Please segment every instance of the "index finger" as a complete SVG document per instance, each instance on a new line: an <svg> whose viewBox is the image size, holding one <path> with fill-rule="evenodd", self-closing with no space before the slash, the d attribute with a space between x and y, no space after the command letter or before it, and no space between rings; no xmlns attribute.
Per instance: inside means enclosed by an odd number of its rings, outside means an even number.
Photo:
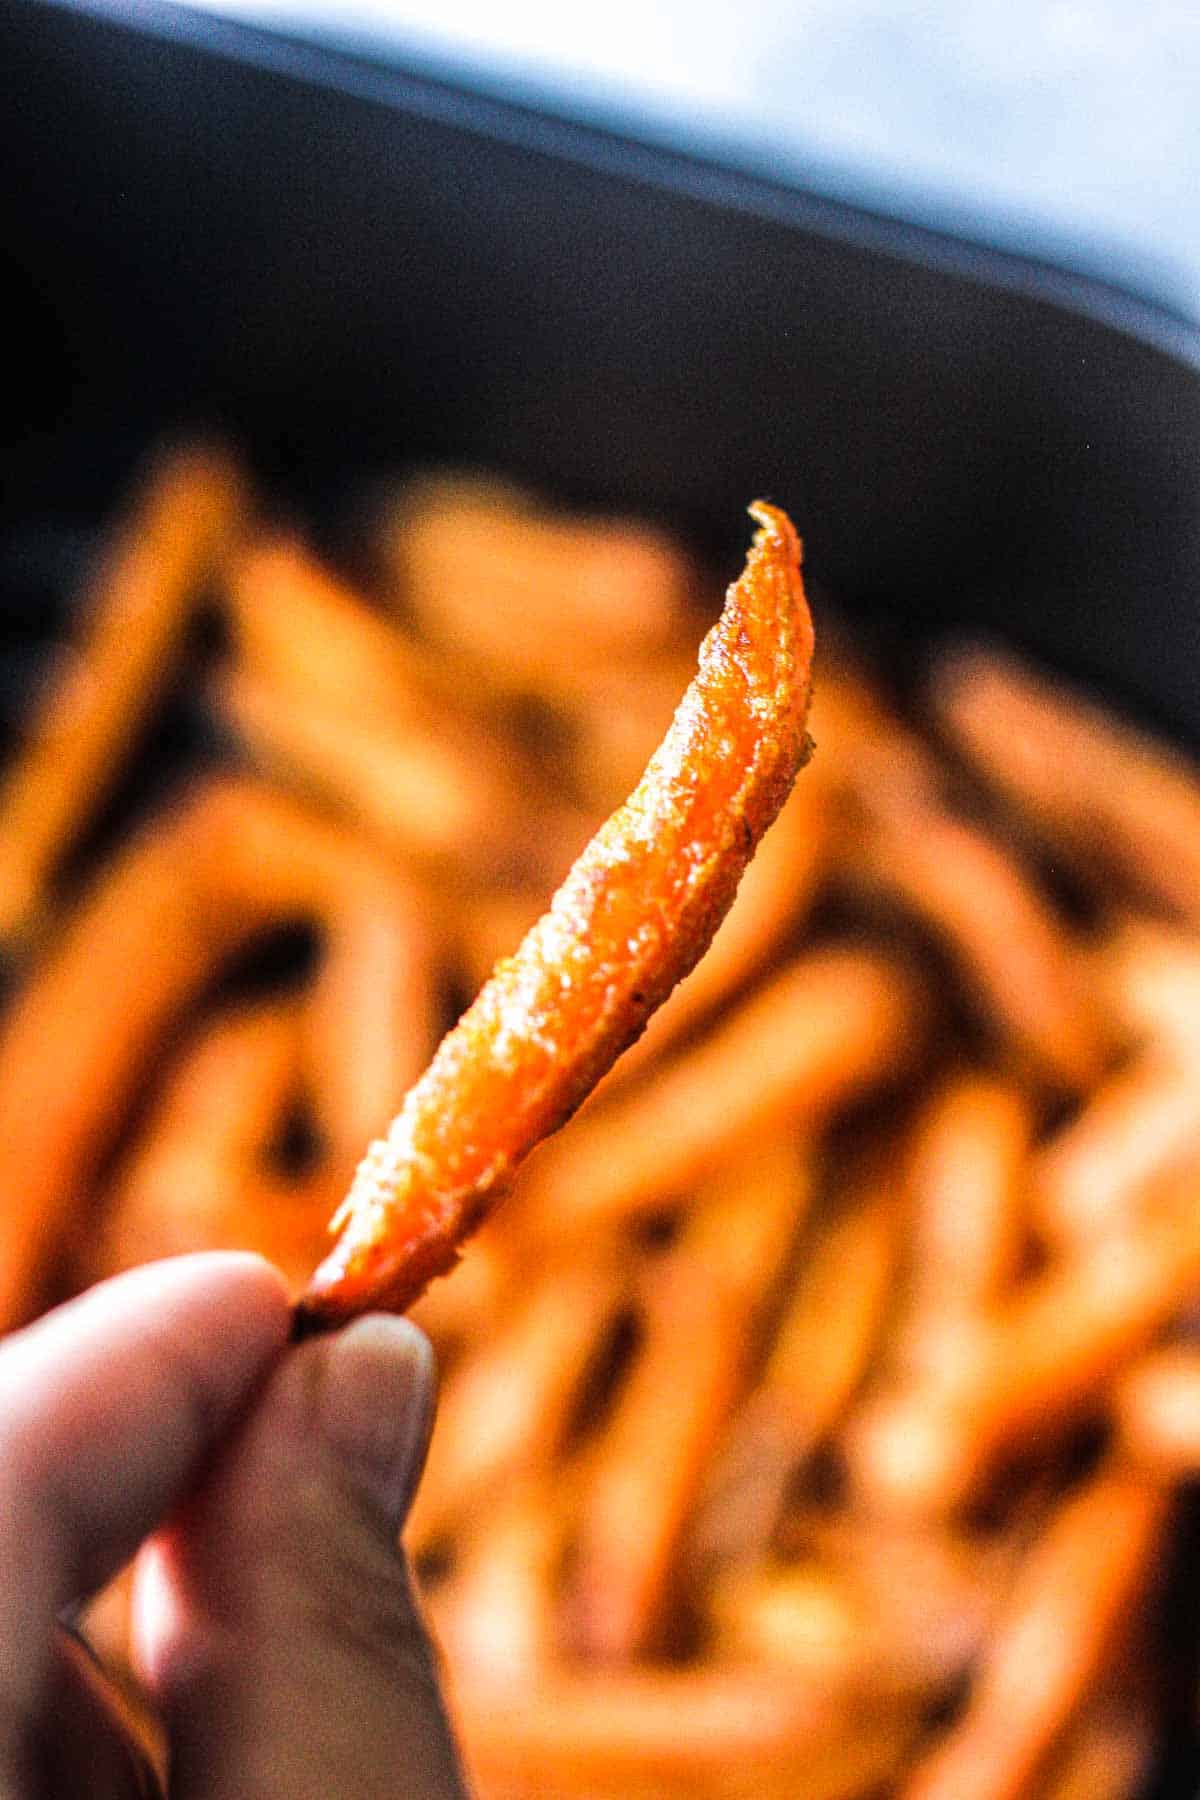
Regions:
<svg viewBox="0 0 1200 1800"><path fill-rule="evenodd" d="M27 1691L0 1695L21 1709L39 1683L53 1614L68 1601L104 1583L186 1490L288 1335L288 1297L281 1277L262 1258L220 1252L152 1264L96 1288L0 1345L0 1669Z"/></svg>

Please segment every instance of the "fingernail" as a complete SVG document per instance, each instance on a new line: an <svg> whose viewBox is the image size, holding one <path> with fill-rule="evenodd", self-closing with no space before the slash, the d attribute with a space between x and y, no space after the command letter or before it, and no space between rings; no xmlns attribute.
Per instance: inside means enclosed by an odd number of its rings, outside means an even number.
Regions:
<svg viewBox="0 0 1200 1800"><path fill-rule="evenodd" d="M336 1332L325 1341L318 1407L320 1425L339 1459L398 1530L406 1516L425 1461L432 1426L435 1373L433 1352L425 1336L407 1319L384 1315L369 1315Z"/></svg>

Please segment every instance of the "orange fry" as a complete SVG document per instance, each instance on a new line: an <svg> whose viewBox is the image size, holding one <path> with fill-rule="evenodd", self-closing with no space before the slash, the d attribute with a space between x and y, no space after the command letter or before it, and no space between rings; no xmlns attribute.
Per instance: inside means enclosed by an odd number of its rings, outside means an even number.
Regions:
<svg viewBox="0 0 1200 1800"><path fill-rule="evenodd" d="M1154 1352L1131 1367L1118 1382L1113 1404L1121 1440L1130 1455L1152 1467L1176 1477L1194 1477L1200 1470L1200 1348L1190 1343L1172 1345Z"/></svg>
<svg viewBox="0 0 1200 1800"><path fill-rule="evenodd" d="M829 806L822 785L806 776L795 788L747 870L730 911L716 933L708 952L657 1012L640 1039L615 1066L609 1086L636 1075L753 976L759 975L772 953L801 926L827 863L830 847Z"/></svg>
<svg viewBox="0 0 1200 1800"><path fill-rule="evenodd" d="M1021 1569L982 1658L964 1715L900 1789L901 1800L1025 1800L1055 1745L1106 1662L1162 1544L1168 1508L1165 1493L1152 1482L1118 1467L1105 1470L1065 1501Z"/></svg>
<svg viewBox="0 0 1200 1800"><path fill-rule="evenodd" d="M1096 1406L1101 1388L1200 1288L1200 1209L1196 1208L1194 1168L1171 1189L1173 1204L1131 1236L1104 1240L1082 1255L1054 1264L1019 1288L994 1319L985 1336L939 1386L883 1402L856 1422L851 1448L855 1467L867 1491L877 1498L921 1508L954 1506L967 1497L1000 1453L1028 1449L1043 1452L1064 1429Z"/></svg>
<svg viewBox="0 0 1200 1800"><path fill-rule="evenodd" d="M409 1523L409 1540L418 1551L435 1540L483 1494L524 1465L553 1456L603 1329L621 1298L622 1284L614 1267L571 1259L545 1272L546 1278L521 1295L507 1318L501 1318L479 1349L450 1373L444 1388L429 1463Z"/></svg>
<svg viewBox="0 0 1200 1800"><path fill-rule="evenodd" d="M0 795L0 938L27 933L43 898L45 885L76 830L91 815L167 682L194 604L243 523L247 503L240 474L223 452L195 445L162 456L149 469L132 508L111 537L83 595L78 641L53 676L28 728L25 747L7 773Z"/></svg>
<svg viewBox="0 0 1200 1800"><path fill-rule="evenodd" d="M820 1234L802 1264L760 1379L735 1419L718 1463L695 1537L693 1558L703 1566L724 1561L741 1561L767 1550L795 1472L835 1426L864 1375L888 1305L897 1252L900 1216L882 1169L871 1169L837 1216Z"/></svg>
<svg viewBox="0 0 1200 1800"><path fill-rule="evenodd" d="M886 808L874 819L875 829L857 848L870 880L891 891L941 939L967 981L970 998L1038 1076L1067 1089L1087 1088L1100 1072L1108 1054L1105 1036L1085 983L1082 960L1073 953L1065 932L1032 882L1000 845L931 801L906 795L894 812Z"/></svg>
<svg viewBox="0 0 1200 1800"><path fill-rule="evenodd" d="M707 1037L644 1084L590 1109L570 1133L541 1153L517 1199L522 1223L551 1237L625 1223L666 1200L678 1197L760 1135L790 1120L797 1132L811 1132L842 1104L893 1078L911 1063L922 1041L926 1002L907 970L871 949L837 945L806 952L759 989Z"/></svg>
<svg viewBox="0 0 1200 1800"><path fill-rule="evenodd" d="M1200 1059L1200 936L1132 915L1120 922L1094 956L1093 972L1099 995L1124 1027L1147 1049L1170 1053L1195 1065Z"/></svg>
<svg viewBox="0 0 1200 1800"><path fill-rule="evenodd" d="M558 1647L554 1598L568 1525L560 1492L544 1475L522 1477L486 1507L446 1589L438 1591L431 1606L438 1642L451 1659L457 1676L469 1681L519 1684L536 1681L551 1664Z"/></svg>
<svg viewBox="0 0 1200 1800"><path fill-rule="evenodd" d="M1017 1275L1025 1246L1027 1215L1024 1194L1033 1124L1029 1102L1014 1085L985 1074L970 1072L953 1075L932 1095L917 1122L905 1176L911 1215L908 1249L909 1270L897 1344L892 1347L891 1360L915 1372L955 1356L964 1334L976 1332Z"/></svg>
<svg viewBox="0 0 1200 1800"><path fill-rule="evenodd" d="M1039 1151L1030 1173L1030 1205L1037 1228L1049 1245L1065 1249L1082 1248L1105 1234L1136 1229L1149 1203L1153 1184L1200 1153L1200 1071L1169 1053L1152 1050L1117 1071L1093 1093L1084 1110Z"/></svg>
<svg viewBox="0 0 1200 1800"><path fill-rule="evenodd" d="M607 1429L588 1459L583 1481L570 1603L576 1635L592 1656L614 1660L663 1646L678 1548L696 1504L710 1457L746 1384L768 1304L800 1221L811 1200L811 1175L790 1143L769 1141L756 1155L732 1169L701 1202L655 1279L646 1304L645 1339Z"/></svg>
<svg viewBox="0 0 1200 1800"><path fill-rule="evenodd" d="M88 1183L118 1135L147 1063L178 1014L203 991L232 953L275 924L311 918L326 927L328 957L356 956L360 921L407 910L407 897L387 866L334 828L244 780L218 779L192 792L169 818L155 822L102 873L50 953L17 997L0 1033L0 1181L11 1198L0 1216L0 1330L23 1320L37 1304L42 1278L57 1246L74 1238Z"/></svg>
<svg viewBox="0 0 1200 1800"><path fill-rule="evenodd" d="M469 1770L488 1800L702 1800L852 1800L877 1791L896 1772L917 1731L912 1712L880 1704L848 1708L843 1694L799 1686L790 1670L709 1663L700 1667L612 1672L548 1672L532 1683L466 1684L455 1713L464 1738Z"/></svg>
<svg viewBox="0 0 1200 1800"><path fill-rule="evenodd" d="M679 547L655 527L609 519L574 519L543 511L516 488L455 475L416 480L402 495L382 535L400 609L459 665L470 663L475 680L540 695L573 688L581 666L603 665L670 645L686 622L696 576Z"/></svg>
<svg viewBox="0 0 1200 1800"><path fill-rule="evenodd" d="M550 907L509 961L502 963L409 1095L388 1136L372 1145L333 1227L339 1236L302 1301L302 1318L332 1325L368 1307L404 1307L457 1260L461 1245L506 1188L517 1165L539 1140L565 1122L712 940L757 842L781 808L804 756L812 635L800 577L798 539L783 512L757 502L758 529L743 577L729 589L724 612L702 646L699 671L637 790L582 853Z"/></svg>
<svg viewBox="0 0 1200 1800"><path fill-rule="evenodd" d="M1092 867L1114 869L1131 887L1185 918L1200 917L1200 776L1183 757L998 651L973 651L943 661L934 678L933 699L940 720L986 778L1029 819L1058 853L1073 849Z"/></svg>
<svg viewBox="0 0 1200 1800"><path fill-rule="evenodd" d="M237 1248L254 1250L276 1262L291 1279L300 1277L320 1240L330 1183L309 1178L298 1184L284 1177L276 1156L286 1115L300 1094L302 1023L294 1001L244 1007L217 1018L194 1038L169 1074L136 1147L120 1173L106 1206L97 1254L89 1260L88 1276L96 1279L157 1258L204 1249Z"/></svg>

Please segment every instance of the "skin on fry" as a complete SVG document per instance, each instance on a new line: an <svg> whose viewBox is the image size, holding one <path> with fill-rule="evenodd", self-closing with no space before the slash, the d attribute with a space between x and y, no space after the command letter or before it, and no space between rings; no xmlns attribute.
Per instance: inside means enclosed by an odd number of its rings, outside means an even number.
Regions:
<svg viewBox="0 0 1200 1800"><path fill-rule="evenodd" d="M747 1381L764 1311L812 1195L812 1175L789 1141L769 1142L729 1172L699 1204L680 1241L664 1261L646 1301L645 1338L605 1433L590 1453L583 1481L573 1555L570 1606L574 1638L591 1658L615 1661L663 1646L679 1549L712 1455Z"/></svg>
<svg viewBox="0 0 1200 1800"><path fill-rule="evenodd" d="M387 1138L372 1145L334 1226L338 1242L314 1276L301 1310L309 1323L334 1324L367 1307L403 1308L456 1261L461 1244L506 1188L516 1167L536 1142L565 1122L711 941L760 836L778 814L805 754L812 633L800 577L798 540L785 514L760 502L754 510L759 525L743 577L729 589L724 612L702 646L699 671L637 790L581 854L547 912L488 983L407 1098Z"/></svg>
<svg viewBox="0 0 1200 1800"><path fill-rule="evenodd" d="M1167 1496L1153 1481L1118 1466L1105 1469L1063 1503L1020 1572L980 1664L964 1715L900 1789L901 1800L1024 1800L1067 1724L1078 1714L1161 1549L1168 1512Z"/></svg>
<svg viewBox="0 0 1200 1800"><path fill-rule="evenodd" d="M1065 688L996 650L975 650L942 659L930 688L937 719L978 770L1060 854L1074 851L1092 868L1114 870L1132 889L1183 918L1200 918L1200 784L1195 769L1181 755L1139 733Z"/></svg>
<svg viewBox="0 0 1200 1800"><path fill-rule="evenodd" d="M36 1307L43 1275L58 1248L75 1237L88 1183L117 1134L149 1061L182 1010L199 995L228 957L260 932L283 922L314 918L325 928L327 957L355 956L359 918L405 909L407 903L388 866L343 833L246 780L218 778L193 790L167 819L155 822L102 873L52 949L17 997L0 1032L0 1177L12 1199L0 1218L0 1330L21 1322Z"/></svg>
<svg viewBox="0 0 1200 1800"><path fill-rule="evenodd" d="M195 603L243 527L248 504L242 476L225 451L194 444L161 455L146 472L141 489L110 538L81 598L82 615L75 647L56 672L28 728L25 746L7 772L0 794L0 939L21 938L33 928L51 875L79 828L92 814L168 680Z"/></svg>
<svg viewBox="0 0 1200 1800"><path fill-rule="evenodd" d="M1135 1230L1150 1201L1153 1184L1186 1160L1194 1160L1200 1141L1200 1082L1196 1069L1169 1053L1150 1051L1119 1069L1093 1093L1083 1111L1039 1152L1030 1176L1030 1205L1038 1231L1046 1242L1059 1249L1084 1248L1104 1235Z"/></svg>
<svg viewBox="0 0 1200 1800"><path fill-rule="evenodd" d="M516 1199L520 1220L534 1235L563 1236L615 1227L690 1189L747 1143L791 1121L798 1133L812 1132L838 1107L899 1074L919 1051L925 1032L924 998L905 969L869 949L834 944L802 955L758 990L707 1037L640 1087L590 1111L569 1134L540 1153Z"/></svg>
<svg viewBox="0 0 1200 1800"><path fill-rule="evenodd" d="M1113 1398L1113 1409L1120 1440L1128 1456L1173 1478L1192 1477L1200 1470L1200 1348L1187 1342L1158 1349L1133 1365L1119 1380Z"/></svg>

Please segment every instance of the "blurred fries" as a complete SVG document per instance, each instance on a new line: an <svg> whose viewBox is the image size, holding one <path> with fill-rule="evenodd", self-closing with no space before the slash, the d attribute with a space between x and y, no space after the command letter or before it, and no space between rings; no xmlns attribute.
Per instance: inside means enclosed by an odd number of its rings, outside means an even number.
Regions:
<svg viewBox="0 0 1200 1800"><path fill-rule="evenodd" d="M407 1529L480 1800L1135 1800L1172 1718L1157 1580L1175 1542L1175 1490L1200 1475L1200 784L1184 759L998 652L964 651L937 663L919 712L824 647L811 726L818 747L707 955L572 1123L534 1156L451 1280L435 1284L414 1310L437 1347L444 1385L429 1467ZM0 934L29 950L0 1035L0 1327L103 1274L158 1255L227 1243L263 1250L299 1285L321 1252L330 1204L463 1003L523 934L597 821L631 786L671 714L702 626L697 597L720 592L656 526L559 515L502 481L442 471L386 493L361 558L377 584L370 595L277 528L224 453L183 447L161 458L109 540L81 610L79 643L48 685L0 794ZM172 674L186 667L219 729L212 765L127 828L75 893L60 878ZM128 1595L118 1583L92 1609L108 1655L121 1661ZM225 630L185 653L186 625L203 599Z"/></svg>

